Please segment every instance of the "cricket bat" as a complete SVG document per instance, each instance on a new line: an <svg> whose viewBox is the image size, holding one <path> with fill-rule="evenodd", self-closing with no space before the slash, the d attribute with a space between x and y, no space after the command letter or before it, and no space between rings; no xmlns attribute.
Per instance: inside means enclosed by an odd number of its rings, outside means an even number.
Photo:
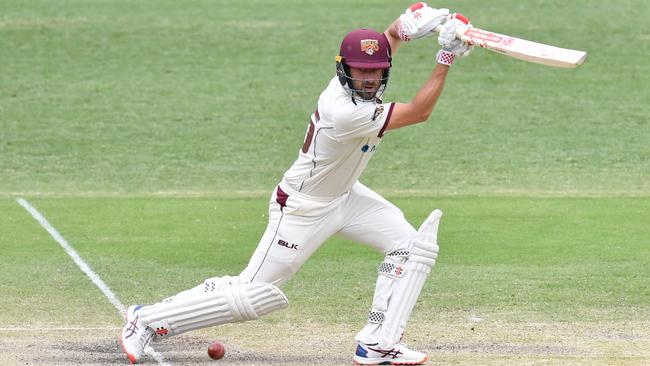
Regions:
<svg viewBox="0 0 650 366"><path fill-rule="evenodd" d="M571 68L575 68L583 64L587 57L587 53L583 51L557 47L492 32L477 28L470 27L466 31L457 33L457 37L468 44L478 46L485 49L511 57L530 62L554 67ZM442 29L442 26L438 26L435 30L438 34Z"/></svg>

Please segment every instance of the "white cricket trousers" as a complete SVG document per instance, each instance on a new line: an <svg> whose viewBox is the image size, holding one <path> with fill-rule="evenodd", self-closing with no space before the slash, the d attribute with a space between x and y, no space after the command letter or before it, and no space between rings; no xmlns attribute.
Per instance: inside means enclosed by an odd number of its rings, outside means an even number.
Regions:
<svg viewBox="0 0 650 366"><path fill-rule="evenodd" d="M384 253L401 248L408 248L410 240L418 233L406 220L400 209L358 181L347 194L332 200L321 199L296 192L282 183L276 189L272 195L269 205L269 220L268 225L248 265L238 277L245 282L262 282L280 286L293 276L313 253L330 237L335 234L347 239L371 246Z"/></svg>

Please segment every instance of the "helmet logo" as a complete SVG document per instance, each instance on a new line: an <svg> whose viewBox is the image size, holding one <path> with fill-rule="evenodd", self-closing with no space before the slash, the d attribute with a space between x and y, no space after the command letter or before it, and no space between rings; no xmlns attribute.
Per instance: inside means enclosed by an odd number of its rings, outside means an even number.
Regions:
<svg viewBox="0 0 650 366"><path fill-rule="evenodd" d="M379 41L375 39L365 39L360 41L361 46L361 50L371 56L376 52L380 51L379 45Z"/></svg>

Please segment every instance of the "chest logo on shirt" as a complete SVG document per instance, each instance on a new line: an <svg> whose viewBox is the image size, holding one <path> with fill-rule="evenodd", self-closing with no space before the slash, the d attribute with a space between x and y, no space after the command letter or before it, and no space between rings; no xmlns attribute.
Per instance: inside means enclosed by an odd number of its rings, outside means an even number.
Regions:
<svg viewBox="0 0 650 366"><path fill-rule="evenodd" d="M368 144L364 144L366 145L362 146L361 150L363 153L370 152L374 152L376 149L376 145L372 145L372 147L371 148Z"/></svg>
<svg viewBox="0 0 650 366"><path fill-rule="evenodd" d="M372 120L373 121L375 121L377 117L379 117L384 111L384 105L380 104L379 103L376 108L373 115Z"/></svg>

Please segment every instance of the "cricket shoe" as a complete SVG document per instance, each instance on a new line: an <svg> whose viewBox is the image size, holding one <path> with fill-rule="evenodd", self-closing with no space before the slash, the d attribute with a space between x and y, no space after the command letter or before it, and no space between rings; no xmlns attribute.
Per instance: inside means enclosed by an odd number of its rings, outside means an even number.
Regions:
<svg viewBox="0 0 650 366"><path fill-rule="evenodd" d="M132 364L137 363L144 353L144 350L155 335L154 331L144 324L140 318L138 311L143 306L133 305L127 309L126 316L126 323L120 335L120 339L124 352Z"/></svg>
<svg viewBox="0 0 650 366"><path fill-rule="evenodd" d="M359 341L354 358L354 363L358 365L419 365L424 363L428 360L428 355L424 353L411 350L403 343L399 343L389 349L383 349L378 346L378 344L365 344Z"/></svg>

